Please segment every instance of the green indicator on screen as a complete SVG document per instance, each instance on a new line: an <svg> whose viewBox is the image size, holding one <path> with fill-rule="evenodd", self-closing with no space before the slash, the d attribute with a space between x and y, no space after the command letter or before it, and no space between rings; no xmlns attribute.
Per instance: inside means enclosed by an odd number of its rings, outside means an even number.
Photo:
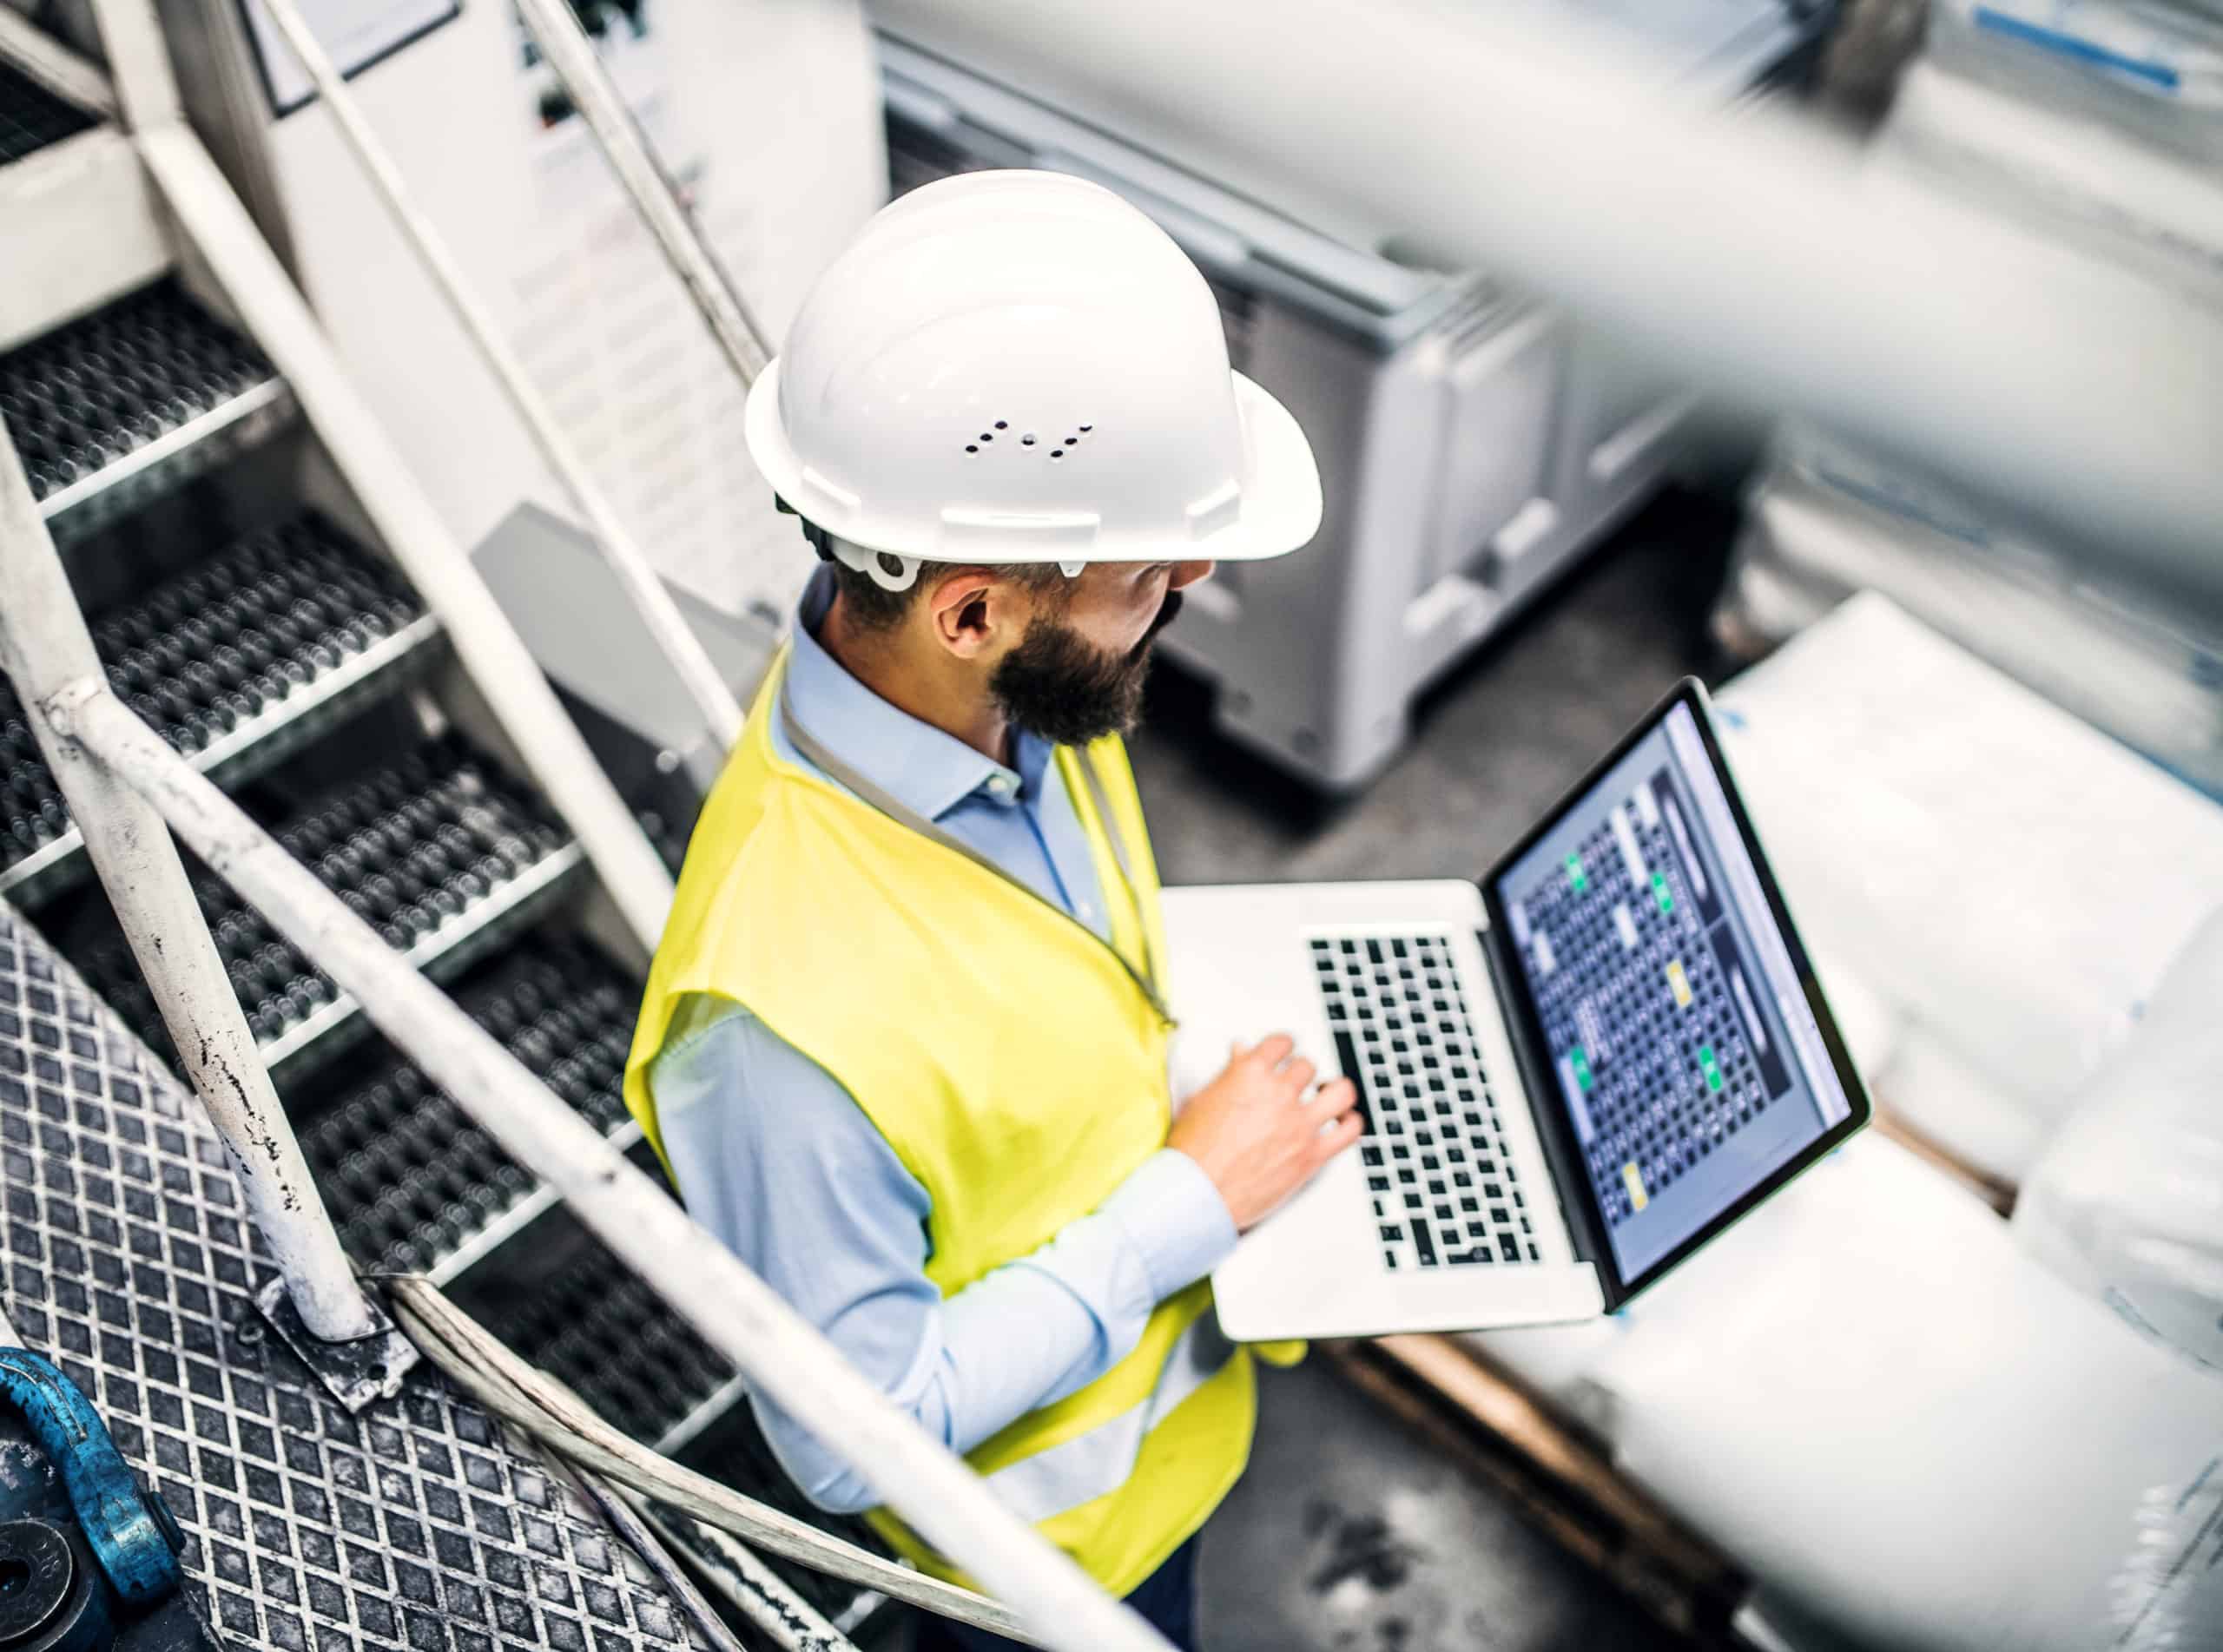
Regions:
<svg viewBox="0 0 2223 1652"><path fill-rule="evenodd" d="M1583 860L1579 853L1569 853L1566 858L1565 865L1572 888L1578 894L1584 892L1587 886L1587 879Z"/></svg>
<svg viewBox="0 0 2223 1652"><path fill-rule="evenodd" d="M1659 910L1664 913L1672 913L1674 907L1674 901L1664 873L1655 871L1651 877L1652 888Z"/></svg>
<svg viewBox="0 0 2223 1652"><path fill-rule="evenodd" d="M1710 1090L1717 1092L1722 1089L1724 1082L1714 1052L1710 1045L1701 1045L1697 1052L1699 1063Z"/></svg>
<svg viewBox="0 0 2223 1652"><path fill-rule="evenodd" d="M1593 1073L1584 1048L1577 1044L1570 1050L1569 1061L1580 1088L1585 1094L1592 1089L1593 1083Z"/></svg>

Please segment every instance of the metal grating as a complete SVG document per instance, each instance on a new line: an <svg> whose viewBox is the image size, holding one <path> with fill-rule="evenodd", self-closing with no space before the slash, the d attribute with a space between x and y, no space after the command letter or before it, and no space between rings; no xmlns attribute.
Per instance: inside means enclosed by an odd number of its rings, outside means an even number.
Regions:
<svg viewBox="0 0 2223 1652"><path fill-rule="evenodd" d="M391 568L368 555L313 513L227 545L141 597L89 617L95 643L118 695L180 751L215 763L223 778L235 782L276 762L328 718L360 704L366 693L398 687L431 652L424 607ZM20 882L50 887L56 849L76 842L69 814L9 684L0 677L0 891ZM356 692L342 696L328 691L349 674L362 680ZM5 875L21 864L32 863L18 879Z"/></svg>
<svg viewBox="0 0 2223 1652"><path fill-rule="evenodd" d="M16 161L43 148L92 128L97 122L95 118L56 96L3 61L0 61L0 167Z"/></svg>
<svg viewBox="0 0 2223 1652"><path fill-rule="evenodd" d="M583 1228L566 1221L512 1267L507 1253L491 1271L502 1277L473 1280L457 1298L518 1354L566 1384L611 1425L762 1502L867 1549L887 1553L885 1543L862 1519L829 1515L811 1504L777 1464L731 1367L640 1278ZM768 1557L769 1563L802 1596L832 1620L854 1627L881 1599L847 1582Z"/></svg>
<svg viewBox="0 0 2223 1652"><path fill-rule="evenodd" d="M194 303L175 278L166 278L0 357L0 407L47 523L59 543L71 544L289 427L298 411L288 389L250 341Z"/></svg>
<svg viewBox="0 0 2223 1652"><path fill-rule="evenodd" d="M0 357L0 402L36 496L43 501L274 378L274 370L248 340L188 299L174 280L166 279Z"/></svg>
<svg viewBox="0 0 2223 1652"><path fill-rule="evenodd" d="M487 761L452 734L432 741L372 774L300 804L273 833L381 932L389 944L433 967L451 951L439 942L449 933L478 932L475 914L571 846L554 817L530 793L507 784ZM203 912L253 1031L266 1053L338 1002L338 990L219 879L203 873L195 884ZM167 1053L168 1039L129 947L112 919L100 927L98 939L71 952L104 997L143 1038Z"/></svg>
<svg viewBox="0 0 2223 1652"><path fill-rule="evenodd" d="M417 1068L396 1056L334 1101L300 1132L301 1145L346 1248L360 1264L393 1272L443 1272L509 1219L535 1214L537 1182ZM454 990L458 1004L605 1135L633 1134L622 1095L622 1077L641 989L639 983L584 944L534 937Z"/></svg>
<svg viewBox="0 0 2223 1652"><path fill-rule="evenodd" d="M5 1194L6 1306L20 1332L62 1367L104 1413L123 1455L159 1485L188 1534L188 1580L226 1645L290 1652L366 1648L393 1652L488 1652L517 1648L655 1652L705 1644L643 1563L537 1461L513 1450L485 1416L420 1368L401 1396L349 1418L259 1321L250 1295L274 1272L241 1214L234 1175L198 1107L33 932L0 906L0 1191Z"/></svg>

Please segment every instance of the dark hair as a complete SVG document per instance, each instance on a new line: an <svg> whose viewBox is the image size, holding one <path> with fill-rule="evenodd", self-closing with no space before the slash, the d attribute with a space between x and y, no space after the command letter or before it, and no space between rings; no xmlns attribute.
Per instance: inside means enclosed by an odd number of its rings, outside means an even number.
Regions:
<svg viewBox="0 0 2223 1652"><path fill-rule="evenodd" d="M892 629L906 617L920 592L951 569L966 564L921 560L912 584L903 591L888 591L867 573L856 570L833 556L830 535L806 519L801 519L803 534L829 566L846 612L862 631L881 632ZM1000 576L1011 578L1030 590L1058 589L1069 583L1056 563L1030 563L999 566L994 571Z"/></svg>

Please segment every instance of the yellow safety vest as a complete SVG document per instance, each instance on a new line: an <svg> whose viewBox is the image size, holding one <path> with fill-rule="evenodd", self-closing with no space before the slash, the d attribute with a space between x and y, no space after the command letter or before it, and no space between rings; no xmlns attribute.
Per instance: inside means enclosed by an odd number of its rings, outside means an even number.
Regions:
<svg viewBox="0 0 2223 1652"><path fill-rule="evenodd" d="M1067 917L997 874L778 756L770 735L785 661L777 662L697 823L627 1062L625 1099L661 1156L663 1150L646 1073L683 997L703 992L738 1003L841 1083L930 1196L928 1276L946 1296L1045 1244L1068 1224L1093 1211L1166 1141L1171 1104L1166 1058L1169 1029L1120 957ZM1159 1305L1133 1352L1085 1389L1019 1419L966 1455L998 1492L1115 1596L1131 1591L1204 1523L1245 1467L1256 1416L1251 1358L1220 1335L1205 1280ZM1060 747L1055 759L1092 849L1120 952L1127 961L1164 956L1157 879L1139 801L1121 741L1112 736L1088 750L1127 855L1125 879L1075 751ZM898 1550L940 1577L969 1581L885 1507L869 1517ZM1062 1507L1077 1481L1094 1494Z"/></svg>

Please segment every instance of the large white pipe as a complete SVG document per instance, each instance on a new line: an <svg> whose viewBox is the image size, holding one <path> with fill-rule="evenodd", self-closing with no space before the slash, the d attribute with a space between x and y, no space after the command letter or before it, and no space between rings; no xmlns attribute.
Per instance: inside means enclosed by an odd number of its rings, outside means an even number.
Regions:
<svg viewBox="0 0 2223 1652"><path fill-rule="evenodd" d="M1070 104L1177 160L1342 221L1393 227L1468 266L1493 269L1555 298L1700 379L1767 410L1799 411L2038 513L2181 591L2223 603L2223 323L2213 314L1940 194L1882 199L1863 190L1849 151L1784 110L1708 113L1660 85L1621 42L1579 33L1519 5L1457 7L1359 0L1127 0L1118 5L965 0L872 0L875 18L891 30L1061 107Z"/></svg>

